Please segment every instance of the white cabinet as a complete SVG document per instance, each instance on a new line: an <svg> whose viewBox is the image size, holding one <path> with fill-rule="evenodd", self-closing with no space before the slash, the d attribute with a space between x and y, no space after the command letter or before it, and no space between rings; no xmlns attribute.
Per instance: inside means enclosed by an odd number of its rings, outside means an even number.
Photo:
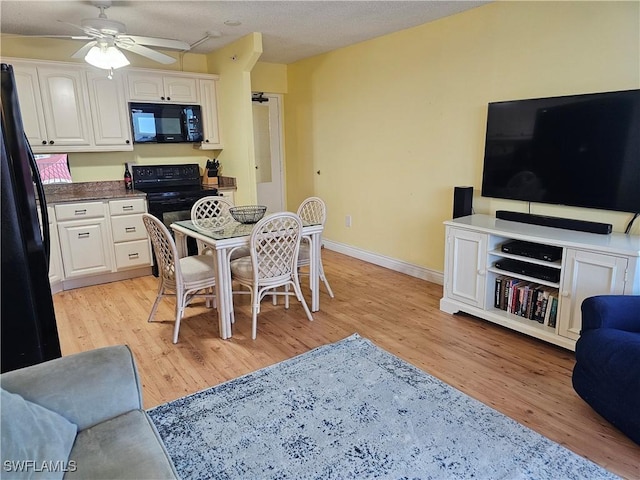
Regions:
<svg viewBox="0 0 640 480"><path fill-rule="evenodd" d="M133 146L127 106L125 99L124 84L122 72L114 72L113 78L109 79L102 71L86 71L88 85L90 109L95 145L99 147L108 146L119 146L118 150L133 150Z"/></svg>
<svg viewBox="0 0 640 480"><path fill-rule="evenodd" d="M50 242L49 265L49 280L52 291L53 294L61 290L61 283L64 279L64 275L60 250L60 246L55 215L55 211L53 207L47 207L49 222Z"/></svg>
<svg viewBox="0 0 640 480"><path fill-rule="evenodd" d="M67 147L90 146L93 140L89 119L88 99L83 70L47 64L12 62L25 130L30 143L36 152L52 152L67 151Z"/></svg>
<svg viewBox="0 0 640 480"><path fill-rule="evenodd" d="M588 296L604 294L640 294L640 269L637 262L640 257L640 237L617 233L602 235L530 225L501 220L485 215L473 215L445 222L446 231L444 295L440 302L440 309L451 314L462 311L560 346L573 350L581 328L581 303ZM557 315L555 323L525 315L525 311L518 313L499 304L502 297L499 283L507 276L524 291L544 290L557 297ZM556 249L561 255L560 259L547 261L526 255L504 252L501 247L514 239ZM514 260L525 266L524 270L508 271L502 269L505 260ZM539 266L544 273L540 274Z"/></svg>
<svg viewBox="0 0 640 480"><path fill-rule="evenodd" d="M561 299L559 315L559 334L575 340L579 337L581 328L581 305L583 300L588 297L600 294L625 294L625 279L629 263L629 258L572 249L567 249L561 292Z"/></svg>
<svg viewBox="0 0 640 480"><path fill-rule="evenodd" d="M127 105L123 80L121 72L115 72L113 80L108 79L105 71L81 64L74 64L6 58L2 60L13 65L23 122L27 137L35 153L87 152L96 151L129 151L133 149L131 139Z"/></svg>
<svg viewBox="0 0 640 480"><path fill-rule="evenodd" d="M218 120L217 95L217 89L216 80L210 79L199 79L200 94L200 98L202 110L202 120L204 139L199 148L202 149L222 149L220 130Z"/></svg>
<svg viewBox="0 0 640 480"><path fill-rule="evenodd" d="M199 95L197 83L197 79L189 75L173 75L160 72L154 72L147 71L143 72L131 72L127 73L129 99L132 101L153 102L159 103L163 102L189 104L196 104L199 100Z"/></svg>
<svg viewBox="0 0 640 480"><path fill-rule="evenodd" d="M105 204L101 202L86 202L74 204L60 204L55 206L65 278L72 278L109 272L112 270L111 241L107 222Z"/></svg>
<svg viewBox="0 0 640 480"><path fill-rule="evenodd" d="M151 255L150 244L142 218L142 213L146 212L146 201L142 198L135 198L131 199L122 199L109 201L110 217L114 248L116 270L119 271L136 267L151 265Z"/></svg>
<svg viewBox="0 0 640 480"><path fill-rule="evenodd" d="M460 229L451 228L447 233L446 242L446 255L445 276L446 280L445 287L448 297L479 308L484 308L485 300L487 241L488 235L481 233Z"/></svg>
<svg viewBox="0 0 640 480"><path fill-rule="evenodd" d="M235 189L218 189L218 195L223 197L231 201L231 203L235 205Z"/></svg>

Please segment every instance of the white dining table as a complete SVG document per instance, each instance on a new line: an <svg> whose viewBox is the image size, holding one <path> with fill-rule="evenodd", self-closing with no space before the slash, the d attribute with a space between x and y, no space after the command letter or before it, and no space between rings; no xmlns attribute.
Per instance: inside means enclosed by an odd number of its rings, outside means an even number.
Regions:
<svg viewBox="0 0 640 480"><path fill-rule="evenodd" d="M175 235L176 244L180 257L187 255L187 237L191 237L201 241L212 249L214 253L214 266L216 278L216 287L217 307L220 337L224 339L232 338L232 326L234 322L234 312L232 282L230 266L230 253L234 248L249 245L249 238L254 224L242 224L234 220L228 223L222 228L208 228L189 220L173 222L170 226ZM318 311L320 307L319 290L320 278L320 253L323 225L319 224L312 225L304 224L301 235L310 239L310 270L311 308L312 312Z"/></svg>

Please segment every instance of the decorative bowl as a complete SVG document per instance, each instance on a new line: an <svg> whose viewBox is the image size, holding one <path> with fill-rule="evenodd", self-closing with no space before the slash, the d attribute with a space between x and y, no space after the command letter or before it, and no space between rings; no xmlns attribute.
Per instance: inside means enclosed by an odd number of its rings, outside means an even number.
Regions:
<svg viewBox="0 0 640 480"><path fill-rule="evenodd" d="M245 224L252 224L257 222L262 219L265 214L267 207L262 205L248 205L246 206L237 206L229 208L229 212L234 219L239 222Z"/></svg>

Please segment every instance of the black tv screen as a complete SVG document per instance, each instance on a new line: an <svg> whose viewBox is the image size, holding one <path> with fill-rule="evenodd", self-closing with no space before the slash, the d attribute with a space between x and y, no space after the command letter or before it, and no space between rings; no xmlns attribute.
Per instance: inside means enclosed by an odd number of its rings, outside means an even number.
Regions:
<svg viewBox="0 0 640 480"><path fill-rule="evenodd" d="M622 91L489 103L488 111L482 189L482 196L488 197L629 212L640 212L640 90Z"/></svg>

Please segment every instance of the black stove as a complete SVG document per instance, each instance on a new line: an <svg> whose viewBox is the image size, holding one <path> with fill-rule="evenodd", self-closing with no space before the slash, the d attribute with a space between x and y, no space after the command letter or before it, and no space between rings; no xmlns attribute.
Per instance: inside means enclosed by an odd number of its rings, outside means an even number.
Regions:
<svg viewBox="0 0 640 480"><path fill-rule="evenodd" d="M217 194L217 189L213 188L209 188L201 185L200 169L198 164L183 164L179 165L132 165L132 172L134 189L145 192L149 201L156 201L169 198L178 198L182 196L187 196L200 198L204 196Z"/></svg>
<svg viewBox="0 0 640 480"><path fill-rule="evenodd" d="M206 196L217 196L217 189L201 185L200 168L198 164L182 164L178 165L131 165L134 189L145 192L148 206L148 212L158 218L168 227L175 221L190 219L191 208L196 201ZM197 253L197 247L194 239L189 238L187 243L189 256ZM157 271L154 265L154 273Z"/></svg>

